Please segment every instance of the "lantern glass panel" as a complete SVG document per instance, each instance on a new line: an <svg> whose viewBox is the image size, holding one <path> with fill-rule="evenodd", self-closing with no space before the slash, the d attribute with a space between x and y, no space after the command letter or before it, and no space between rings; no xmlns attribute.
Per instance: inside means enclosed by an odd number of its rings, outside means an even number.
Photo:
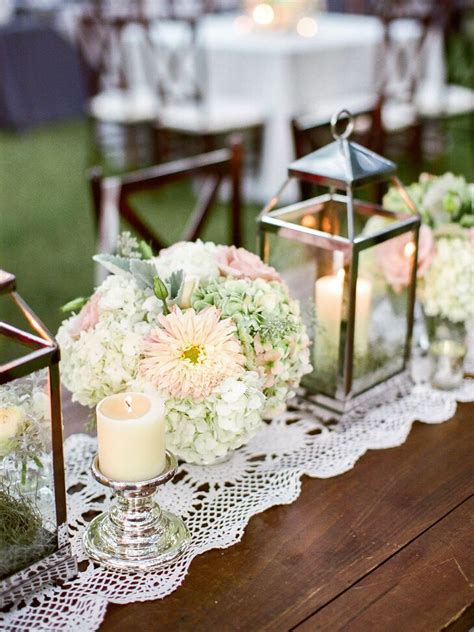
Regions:
<svg viewBox="0 0 474 632"><path fill-rule="evenodd" d="M411 216L400 217L379 207L341 195L327 194L302 203L275 210L261 218L262 252L264 259L279 271L294 297L300 301L304 320L313 345L312 352L313 372L304 378L304 385L311 391L341 402L358 395L405 369L409 336L409 318L417 235L418 218ZM354 241L348 239L347 204L353 205ZM353 324L351 328L351 308L353 313Z"/></svg>
<svg viewBox="0 0 474 632"><path fill-rule="evenodd" d="M46 328L16 292L14 276L0 269L0 609L27 597L41 588L42 584L73 577L77 571L77 565L70 548L67 534L59 375L59 352L56 342Z"/></svg>
<svg viewBox="0 0 474 632"><path fill-rule="evenodd" d="M304 384L319 404L335 413L343 413L355 405L357 396L406 369L410 350L415 294L418 235L420 219L415 206L396 177L396 164L348 139L354 128L353 116L346 109L333 114L330 127L335 141L289 164L287 180L261 213L259 222L261 254L265 261L277 269L290 288L290 293L300 300L305 321L312 343L313 372L304 379ZM397 189L412 214L392 213L381 206L354 199L354 192L375 184L379 194L381 185L390 183ZM320 188L325 187L328 192L299 203L277 208L285 191L294 180ZM347 122L346 130L339 132L338 126L345 117Z"/></svg>
<svg viewBox="0 0 474 632"><path fill-rule="evenodd" d="M0 561L0 579L4 579L55 552L58 548L55 498L52 462L51 409L48 385L48 371L44 369L0 386L0 483L2 523L2 539Z"/></svg>

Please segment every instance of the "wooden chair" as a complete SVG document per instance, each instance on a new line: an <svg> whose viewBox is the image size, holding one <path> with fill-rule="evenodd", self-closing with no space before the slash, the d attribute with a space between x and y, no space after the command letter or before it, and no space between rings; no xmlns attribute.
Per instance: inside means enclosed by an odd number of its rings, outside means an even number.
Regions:
<svg viewBox="0 0 474 632"><path fill-rule="evenodd" d="M433 25L433 16L432 12L433 0L390 0L375 2L375 12L383 25L383 48L376 67L378 98L376 109L373 150L390 155L398 150L403 155L413 164L415 170L419 170L422 158L423 128L417 101L423 76L424 52L428 36ZM402 36L408 24L404 20L409 20L412 26L417 29L417 34L407 40Z"/></svg>
<svg viewBox="0 0 474 632"><path fill-rule="evenodd" d="M372 3L373 10L380 19L383 30L382 50L376 59L375 75L376 83L372 94L348 95L331 103L322 103L319 108L295 118L292 125L297 155L303 155L308 150L315 150L330 138L329 123L333 111L342 107L351 111L356 118L355 139L381 154L397 153L397 148L419 168L422 153L422 121L417 108L417 97L422 75L423 50L432 22L430 8L432 0L384 0ZM409 19L418 33L407 40L403 35L403 19Z"/></svg>
<svg viewBox="0 0 474 632"><path fill-rule="evenodd" d="M76 42L80 55L89 96L88 113L92 120L96 146L99 152L114 169L121 170L153 162L154 123L157 115L158 98L147 85L145 75L134 77L124 57L124 50L132 32L131 27L138 28L147 36L151 23L160 15L157 11L150 13L150 5L141 0L130 0L119 5L105 0L82 2L76 26Z"/></svg>
<svg viewBox="0 0 474 632"><path fill-rule="evenodd" d="M417 98L418 107L424 130L424 150L431 159L442 154L446 141L446 121L458 118L455 125L462 125L466 133L472 137L474 133L474 43L469 27L474 17L474 3L470 0L440 0L436 5L433 17L434 26L442 47L445 60L446 74L442 85L434 89L427 83L420 91Z"/></svg>
<svg viewBox="0 0 474 632"><path fill-rule="evenodd" d="M194 240L199 237L210 215L222 184L226 179L231 185L231 193L229 207L229 242L239 246L242 242L241 207L241 186L242 144L240 138L234 136L230 147L182 159L117 176L104 177L101 168L95 167L88 172L91 189L99 252L107 252L113 249L118 230L118 219L122 218L143 239L151 245L156 252L167 245L162 236L156 234L145 220L140 216L131 199L134 193L159 189L168 184L198 178L201 185L196 205L184 227L180 239L185 240ZM116 216L111 218L110 205L110 190L115 198L111 201Z"/></svg>
<svg viewBox="0 0 474 632"><path fill-rule="evenodd" d="M261 106L246 100L217 98L208 93L208 71L206 53L201 40L203 20L206 14L225 11L231 5L221 0L202 0L192 3L181 0L168 0L168 21L158 22L151 38L157 64L156 87L160 97L160 106L157 122L157 147L162 153L168 151L173 156L173 148L178 147L178 155L183 144L193 143L199 151L207 151L222 146L229 136L236 132L257 143L265 121L265 113Z"/></svg>

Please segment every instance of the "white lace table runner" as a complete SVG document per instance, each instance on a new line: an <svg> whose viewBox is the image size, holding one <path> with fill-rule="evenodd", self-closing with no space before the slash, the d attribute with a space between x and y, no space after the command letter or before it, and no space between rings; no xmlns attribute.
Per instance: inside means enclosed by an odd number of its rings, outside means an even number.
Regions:
<svg viewBox="0 0 474 632"><path fill-rule="evenodd" d="M402 395L389 402L371 409L357 411L352 418L338 424L326 425L315 417L313 405L299 399L292 408L269 425L247 446L239 450L225 463L208 467L183 465L185 476L175 484L168 484L159 490L158 498L163 507L183 516L193 537L187 553L178 561L157 572L126 575L103 569L89 562L76 579L65 586L47 588L24 607L6 616L0 626L17 632L68 630L91 632L100 626L109 602L120 604L164 598L178 588L184 580L194 557L213 548L227 548L240 540L251 517L275 505L292 503L299 497L302 474L314 477L327 478L349 471L367 450L395 447L404 443L415 420L433 424L444 422L454 415L457 401L474 401L474 379L465 379L461 388L451 392L435 391L425 384L404 384ZM109 492L93 480L90 473L91 460L96 451L96 440L84 434L72 435L66 442L67 483L77 490L69 495L69 521L73 549L79 560L84 560L81 539L86 522L85 515L91 511L102 512L111 498ZM384 391L384 402L389 399Z"/></svg>

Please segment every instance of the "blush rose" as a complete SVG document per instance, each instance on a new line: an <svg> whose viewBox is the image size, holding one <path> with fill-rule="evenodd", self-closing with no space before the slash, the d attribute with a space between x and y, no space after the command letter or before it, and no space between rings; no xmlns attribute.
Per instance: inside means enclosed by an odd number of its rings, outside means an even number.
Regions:
<svg viewBox="0 0 474 632"><path fill-rule="evenodd" d="M272 267L266 264L256 255L243 248L237 248L234 246L222 246L218 249L217 258L217 263L220 271L226 275L232 276L236 278L261 279L268 281L276 281L281 282L282 280L277 271Z"/></svg>
<svg viewBox="0 0 474 632"><path fill-rule="evenodd" d="M407 233L395 238L382 243L376 247L376 258L386 280L396 292L400 292L404 288L408 286L410 282L411 262L411 256L406 249L407 245L412 241L412 236ZM434 240L432 231L428 226L422 225L420 229L418 250L417 277L423 277L429 266L434 253Z"/></svg>

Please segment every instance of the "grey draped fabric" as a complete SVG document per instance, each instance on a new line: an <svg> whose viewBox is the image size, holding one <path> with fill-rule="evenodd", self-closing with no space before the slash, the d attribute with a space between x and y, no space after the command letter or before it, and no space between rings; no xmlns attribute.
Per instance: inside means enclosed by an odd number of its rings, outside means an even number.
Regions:
<svg viewBox="0 0 474 632"><path fill-rule="evenodd" d="M67 41L50 26L29 17L22 17L5 26L0 27L0 128L23 130L45 122L61 120L82 115L84 111L85 95L81 75L80 63L77 53Z"/></svg>

